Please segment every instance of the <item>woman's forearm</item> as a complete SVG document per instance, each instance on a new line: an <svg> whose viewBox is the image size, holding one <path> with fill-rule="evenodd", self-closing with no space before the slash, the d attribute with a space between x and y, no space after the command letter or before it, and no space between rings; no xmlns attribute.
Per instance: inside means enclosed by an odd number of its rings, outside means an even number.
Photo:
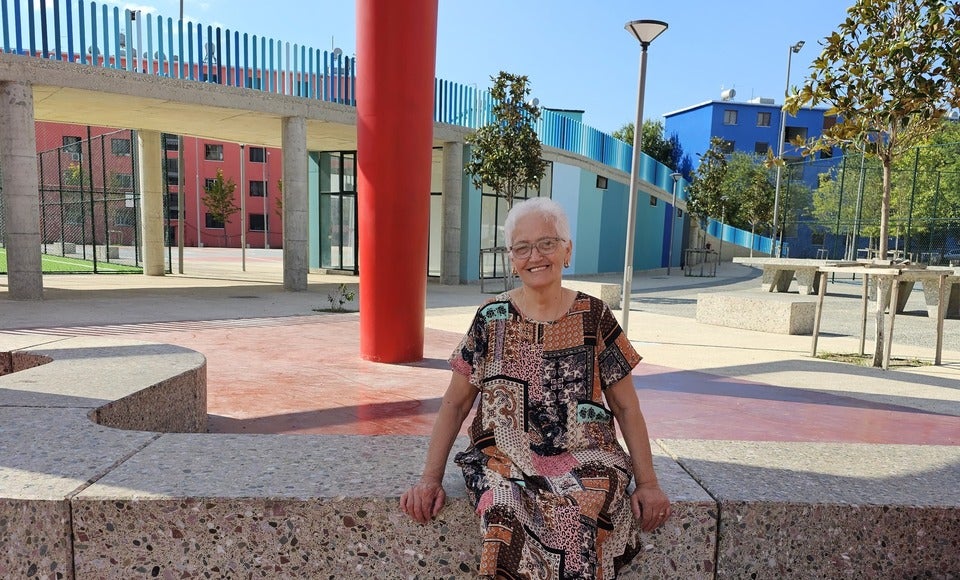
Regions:
<svg viewBox="0 0 960 580"><path fill-rule="evenodd" d="M657 478L653 468L653 462L648 431L633 384L631 375L627 375L617 383L608 388L605 394L608 404L616 419L632 460L634 476L638 485L657 484Z"/></svg>
<svg viewBox="0 0 960 580"><path fill-rule="evenodd" d="M442 400L438 415L433 427L421 480L442 481L448 457L454 442L464 421L469 414L478 392L468 381L465 377L455 372L450 384Z"/></svg>
<svg viewBox="0 0 960 580"><path fill-rule="evenodd" d="M623 418L617 417L627 448L632 460L634 477L638 486L644 485L659 484L653 466L653 461L648 432L643 414L638 406L633 409L626 409L622 411Z"/></svg>

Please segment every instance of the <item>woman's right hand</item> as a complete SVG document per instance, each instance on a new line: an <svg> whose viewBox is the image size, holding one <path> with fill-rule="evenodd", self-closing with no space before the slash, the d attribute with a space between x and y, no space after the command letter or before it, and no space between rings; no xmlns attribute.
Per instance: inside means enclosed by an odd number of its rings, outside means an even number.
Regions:
<svg viewBox="0 0 960 580"><path fill-rule="evenodd" d="M444 505L445 501L445 492L440 481L421 480L401 495L400 502L400 509L414 520L422 524L426 524L438 514Z"/></svg>

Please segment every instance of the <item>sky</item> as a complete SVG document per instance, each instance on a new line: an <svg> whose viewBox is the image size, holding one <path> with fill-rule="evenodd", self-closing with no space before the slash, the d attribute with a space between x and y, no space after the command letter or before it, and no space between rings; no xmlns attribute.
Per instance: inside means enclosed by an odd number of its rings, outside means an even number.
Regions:
<svg viewBox="0 0 960 580"><path fill-rule="evenodd" d="M542 107L584 110L584 123L609 133L636 119L640 45L623 25L638 18L667 21L669 28L648 47L644 119L661 119L663 114L720 97L721 90L734 88L738 102L761 96L782 101L786 86L788 48L800 39L806 42L800 53L792 55L790 84L797 87L809 73L809 65L821 51L820 42L840 25L854 0L808 0L802 3L780 0L720 2L716 0L680 0L649 2L634 0L483 0L439 0L436 77L486 89L499 71L528 75L532 92ZM187 19L322 49L341 48L348 56L356 53L356 3L349 0L276 0L272 2L245 0L184 0L184 14ZM137 4L111 0L106 3L177 17L180 0L150 0Z"/></svg>

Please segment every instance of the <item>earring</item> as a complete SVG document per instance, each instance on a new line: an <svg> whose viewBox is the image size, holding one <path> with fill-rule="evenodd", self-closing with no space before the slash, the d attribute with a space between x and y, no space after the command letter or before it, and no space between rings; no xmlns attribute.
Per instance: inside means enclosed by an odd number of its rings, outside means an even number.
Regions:
<svg viewBox="0 0 960 580"><path fill-rule="evenodd" d="M564 267L567 268L570 266L570 262L569 261L565 261L564 263Z"/></svg>

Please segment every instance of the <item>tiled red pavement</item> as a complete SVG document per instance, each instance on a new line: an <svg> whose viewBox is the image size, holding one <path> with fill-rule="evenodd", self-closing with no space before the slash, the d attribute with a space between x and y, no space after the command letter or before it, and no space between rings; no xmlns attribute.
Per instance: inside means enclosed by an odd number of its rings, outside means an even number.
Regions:
<svg viewBox="0 0 960 580"><path fill-rule="evenodd" d="M92 331L180 345L203 353L208 358L208 404L211 431L225 433L428 434L450 375L446 359L459 340L459 334L427 329L424 361L412 364L384 364L365 361L359 357L359 323L356 315L337 314L213 323L194 322L114 326ZM644 361L635 372L635 381L652 438L676 438L960 445L960 417L938 414L903 406L876 403L839 393L794 389L657 366Z"/></svg>

